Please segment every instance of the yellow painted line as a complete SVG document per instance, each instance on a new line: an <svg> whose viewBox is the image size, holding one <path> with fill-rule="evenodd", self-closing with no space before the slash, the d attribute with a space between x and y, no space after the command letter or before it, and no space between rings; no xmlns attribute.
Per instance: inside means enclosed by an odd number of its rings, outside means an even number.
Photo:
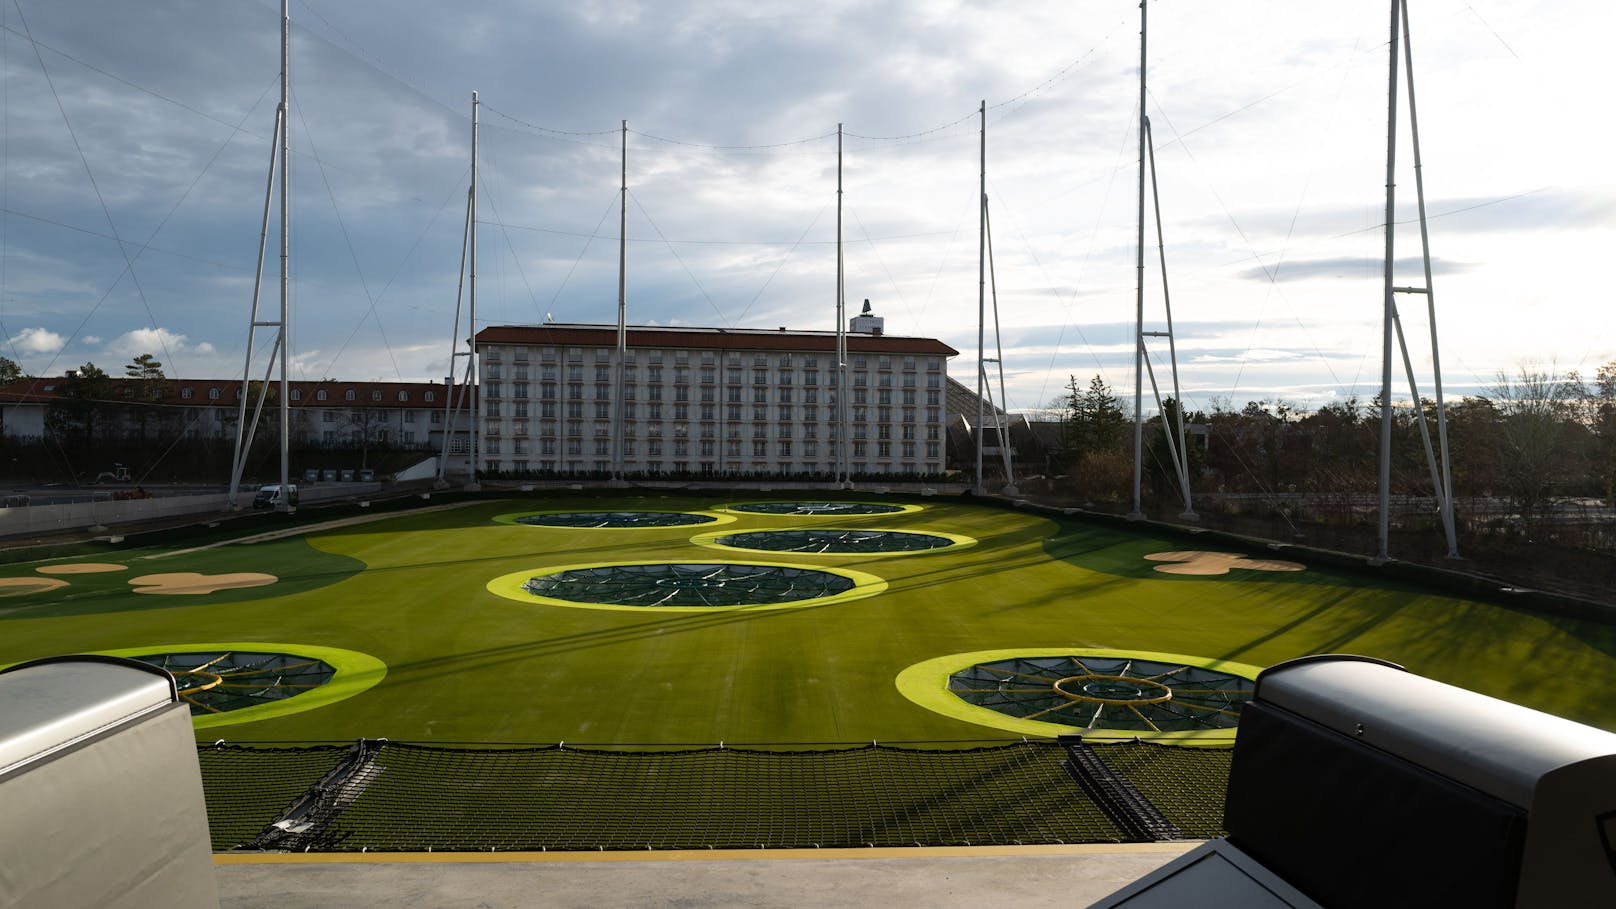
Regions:
<svg viewBox="0 0 1616 909"><path fill-rule="evenodd" d="M981 857L1071 856L1129 854L1179 854L1200 844L1199 840L1156 843L949 847L908 847L684 850L513 852L442 852L292 853L266 852L214 853L215 865L394 863L461 863L465 864L551 862L692 861L870 859Z"/></svg>

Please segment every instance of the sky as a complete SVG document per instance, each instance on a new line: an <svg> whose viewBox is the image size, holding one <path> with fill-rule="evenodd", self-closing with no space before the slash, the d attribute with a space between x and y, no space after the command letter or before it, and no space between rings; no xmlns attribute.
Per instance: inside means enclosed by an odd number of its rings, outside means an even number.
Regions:
<svg viewBox="0 0 1616 909"><path fill-rule="evenodd" d="M290 377L432 382L450 372L471 161L471 93L479 92L478 325L616 321L622 132L627 121L627 311L630 324L833 330L835 326L838 126L842 131L842 238L850 315L868 299L890 334L937 337L960 351L949 374L973 387L978 356L980 105L984 101L993 294L986 306L988 370L1012 410L1032 410L1097 374L1131 400L1134 384L1140 8L1134 2L729 2L292 0ZM92 362L116 375L139 353L154 354L174 378L241 377L279 90L279 5L265 0L3 0L0 25L0 352L42 377ZM1257 0L1151 0L1147 91L1179 383L1192 407L1281 400L1306 408L1377 393L1381 370L1389 5ZM1606 1L1427 0L1409 12L1443 379L1450 397L1485 392L1499 374L1531 365L1590 374L1616 357L1616 303L1604 269L1616 245L1616 184L1609 165L1612 5ZM1424 287L1408 119L1398 126L1396 284ZM1419 391L1431 395L1432 361L1426 296L1398 296ZM1145 331L1168 328L1154 219L1146 224ZM276 212L272 217L261 319L278 309ZM1147 339L1164 395L1172 389L1167 337ZM1395 393L1409 395L1400 362Z"/></svg>

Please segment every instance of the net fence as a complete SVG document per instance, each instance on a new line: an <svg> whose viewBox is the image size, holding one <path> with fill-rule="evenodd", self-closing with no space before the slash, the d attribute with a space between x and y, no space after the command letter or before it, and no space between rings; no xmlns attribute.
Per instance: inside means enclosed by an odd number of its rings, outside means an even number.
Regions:
<svg viewBox="0 0 1616 909"><path fill-rule="evenodd" d="M1230 751L1132 742L1099 745L1042 741L946 748L879 745L799 751L714 747L680 750L638 750L571 747L442 747L365 740L349 745L267 747L220 744L198 748L215 850L352 851L478 851L625 850L1071 844L1219 836Z"/></svg>

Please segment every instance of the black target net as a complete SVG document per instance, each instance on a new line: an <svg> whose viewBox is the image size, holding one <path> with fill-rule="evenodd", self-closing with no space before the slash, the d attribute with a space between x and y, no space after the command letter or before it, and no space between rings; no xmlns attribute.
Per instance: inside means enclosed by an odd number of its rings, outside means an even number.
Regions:
<svg viewBox="0 0 1616 909"><path fill-rule="evenodd" d="M816 553L887 553L923 551L951 546L954 542L948 538L931 534L872 530L827 530L793 530L745 532L723 536L714 540L719 544L742 549L787 552Z"/></svg>
<svg viewBox="0 0 1616 909"><path fill-rule="evenodd" d="M714 516L679 512L598 512L585 512L551 513L524 515L513 519L516 523L539 526L574 528L645 528L695 525L716 521Z"/></svg>
<svg viewBox="0 0 1616 909"><path fill-rule="evenodd" d="M193 715L222 713L290 698L325 684L335 675L335 669L324 661L285 653L225 652L214 651L142 655L134 658L162 668L174 675L180 699L188 704Z"/></svg>
<svg viewBox="0 0 1616 909"><path fill-rule="evenodd" d="M1041 741L974 747L920 748L878 745L805 751L712 747L671 751L621 750L553 746L522 748L444 748L370 740L349 744L282 749L223 745L199 747L214 848L302 851L505 851L1071 844L1155 840L1133 815L1147 811L1178 839L1219 836L1230 751L1132 742L1091 746ZM1129 801L1106 796L1119 791L1133 795Z"/></svg>
<svg viewBox="0 0 1616 909"><path fill-rule="evenodd" d="M967 702L1011 716L1092 730L1119 730L1154 733L1234 728L1242 705L1251 699L1254 682L1245 678L1197 666L1122 656L1064 656L1008 659L971 666L950 676L949 690Z"/></svg>
<svg viewBox="0 0 1616 909"><path fill-rule="evenodd" d="M728 510L749 513L771 515L802 516L850 516L894 514L904 511L902 506L867 503L835 502L767 502L730 505Z"/></svg>
<svg viewBox="0 0 1616 909"><path fill-rule="evenodd" d="M854 580L840 574L804 568L740 564L659 563L639 565L597 566L572 569L531 578L522 587L536 596L581 603L646 607L719 607L776 604L833 596L854 588Z"/></svg>

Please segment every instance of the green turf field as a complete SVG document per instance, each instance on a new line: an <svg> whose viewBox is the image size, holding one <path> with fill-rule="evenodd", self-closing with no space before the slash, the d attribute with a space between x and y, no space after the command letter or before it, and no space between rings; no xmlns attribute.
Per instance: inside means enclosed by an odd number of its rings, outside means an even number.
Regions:
<svg viewBox="0 0 1616 909"><path fill-rule="evenodd" d="M320 530L285 539L178 550L120 549L0 568L0 579L50 577L67 583L49 591L0 586L0 664L67 652L149 653L263 644L335 657L342 686L241 715L221 714L199 724L198 739L240 742L344 740L370 736L417 742L717 743L840 743L1001 739L1022 733L921 706L898 689L899 673L930 660L987 651L1058 652L1101 649L1175 654L1258 667L1309 653L1352 652L1393 660L1416 672L1609 729L1616 729L1616 704L1601 684L1616 672L1616 628L1380 584L1326 568L1276 573L1237 568L1221 576L1171 575L1145 556L1188 549L1190 544L1005 509L921 498L907 513L860 517L736 514L723 506L757 499L740 494L724 498L498 499ZM763 562L845 570L869 585L825 602L778 608L735 607L679 611L661 607L583 608L490 588L490 581L555 567L644 561ZM721 550L691 542L704 534L804 527L862 527L951 534L952 545L919 553L834 555ZM640 529L556 528L510 523L512 514L591 510L703 511L725 522ZM274 574L275 583L199 594L133 593L131 578L185 572ZM128 566L126 571L45 575L39 569L90 562Z"/></svg>

